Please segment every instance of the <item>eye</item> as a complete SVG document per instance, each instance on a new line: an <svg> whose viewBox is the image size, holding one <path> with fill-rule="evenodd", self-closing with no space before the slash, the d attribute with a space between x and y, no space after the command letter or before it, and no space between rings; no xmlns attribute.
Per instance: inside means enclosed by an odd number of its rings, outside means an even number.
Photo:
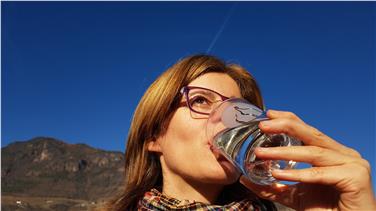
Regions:
<svg viewBox="0 0 376 211"><path fill-rule="evenodd" d="M211 103L210 101L203 96L196 96L192 98L190 102L191 102L191 105L207 105Z"/></svg>

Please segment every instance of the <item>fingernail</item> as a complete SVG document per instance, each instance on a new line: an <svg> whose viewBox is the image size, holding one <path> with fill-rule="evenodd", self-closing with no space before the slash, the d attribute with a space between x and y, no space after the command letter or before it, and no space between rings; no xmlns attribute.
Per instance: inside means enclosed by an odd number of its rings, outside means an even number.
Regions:
<svg viewBox="0 0 376 211"><path fill-rule="evenodd" d="M273 189L279 192L283 192L289 189L289 186L284 184L277 183L273 183L272 186Z"/></svg>
<svg viewBox="0 0 376 211"><path fill-rule="evenodd" d="M246 179L242 176L241 178L240 176L239 182L244 185L245 185L246 181Z"/></svg>
<svg viewBox="0 0 376 211"><path fill-rule="evenodd" d="M269 127L270 126L270 122L268 121L264 121L260 122L261 126L264 127Z"/></svg>
<svg viewBox="0 0 376 211"><path fill-rule="evenodd" d="M244 179L240 178L239 181L241 184L244 184Z"/></svg>
<svg viewBox="0 0 376 211"><path fill-rule="evenodd" d="M268 110L268 111L270 115L274 115L275 113L275 111L273 110Z"/></svg>
<svg viewBox="0 0 376 211"><path fill-rule="evenodd" d="M274 169L273 168L272 173L280 175L280 176L284 175L288 175L291 173L284 170L278 169Z"/></svg>
<svg viewBox="0 0 376 211"><path fill-rule="evenodd" d="M260 152L264 152L268 151L268 148L264 147L258 147L257 146L256 151Z"/></svg>

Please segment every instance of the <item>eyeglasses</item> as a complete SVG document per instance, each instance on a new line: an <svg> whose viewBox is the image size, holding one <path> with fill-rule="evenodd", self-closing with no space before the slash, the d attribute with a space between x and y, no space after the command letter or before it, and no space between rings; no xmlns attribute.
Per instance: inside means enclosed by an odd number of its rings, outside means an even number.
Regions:
<svg viewBox="0 0 376 211"><path fill-rule="evenodd" d="M230 98L222 95L210 89L200 87L190 86L186 86L182 88L180 92L184 95L186 99L186 103L190 110L196 113L206 115L210 115L211 111L215 109L218 104Z"/></svg>

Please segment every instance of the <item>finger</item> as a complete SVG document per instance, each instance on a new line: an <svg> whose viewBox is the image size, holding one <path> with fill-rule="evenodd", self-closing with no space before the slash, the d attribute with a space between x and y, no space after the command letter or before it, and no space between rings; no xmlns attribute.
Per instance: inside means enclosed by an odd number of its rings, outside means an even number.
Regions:
<svg viewBox="0 0 376 211"><path fill-rule="evenodd" d="M283 170L279 170L277 169L272 171L272 174L276 179L281 180L297 182L308 183L313 183L327 185L333 185L338 186L341 182L346 184L347 178L351 177L351 176L346 166L331 166L327 167L314 167L305 169Z"/></svg>
<svg viewBox="0 0 376 211"><path fill-rule="evenodd" d="M283 118L274 119L260 122L259 126L262 131L266 133L275 134L279 134L283 133L296 138L301 141L306 145L310 145L322 147L330 149L344 153L348 153L348 148L342 145L319 131L315 128L308 125L302 122L291 119Z"/></svg>
<svg viewBox="0 0 376 211"><path fill-rule="evenodd" d="M342 165L348 162L354 161L354 159L341 153L331 150L315 146L292 146L288 147L274 147L264 148L258 147L255 151L257 157L261 159L268 160L291 160L299 162L309 163L315 166L329 166Z"/></svg>
<svg viewBox="0 0 376 211"><path fill-rule="evenodd" d="M310 130L318 136L322 137L322 140L331 141L338 144L338 148L335 149L338 151L340 151L345 154L349 156L361 158L361 154L357 151L353 149L341 144L323 133L317 129L312 126L306 124L306 126L310 128Z"/></svg>
<svg viewBox="0 0 376 211"><path fill-rule="evenodd" d="M294 120L298 121L303 122L303 120L301 120L298 116L291 112L286 111L282 111L272 110L271 109L267 111L267 117L271 119L281 118L285 118Z"/></svg>
<svg viewBox="0 0 376 211"><path fill-rule="evenodd" d="M350 155L354 157L361 157L360 153L353 149L340 144L334 140L321 132L317 129L309 125L305 124L303 120L302 120L295 114L291 112L274 110L271 109L267 111L267 115L270 119L274 119L281 118L293 120L300 122L306 126L310 128L311 132L315 135L318 140L326 140L334 142L338 144L335 148L337 150L341 150L343 154L344 153ZM306 145L308 145L307 142Z"/></svg>

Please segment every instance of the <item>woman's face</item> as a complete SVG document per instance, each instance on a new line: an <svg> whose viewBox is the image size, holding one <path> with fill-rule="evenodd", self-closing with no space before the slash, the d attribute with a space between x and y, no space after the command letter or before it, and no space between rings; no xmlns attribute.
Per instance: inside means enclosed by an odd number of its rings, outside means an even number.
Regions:
<svg viewBox="0 0 376 211"><path fill-rule="evenodd" d="M240 174L236 170L229 161L217 153L213 153L210 142L206 134L207 117L201 115L199 119L187 106L182 106L177 109L172 118L165 134L157 139L154 143L158 145L157 150L156 147L149 147L149 150L160 152L163 174L170 174L179 176L186 180L194 181L202 183L219 184L225 185L236 182ZM232 78L226 74L222 73L207 73L192 81L189 86L201 87L213 90L227 97L241 97L240 89ZM186 102L185 96L180 101Z"/></svg>

